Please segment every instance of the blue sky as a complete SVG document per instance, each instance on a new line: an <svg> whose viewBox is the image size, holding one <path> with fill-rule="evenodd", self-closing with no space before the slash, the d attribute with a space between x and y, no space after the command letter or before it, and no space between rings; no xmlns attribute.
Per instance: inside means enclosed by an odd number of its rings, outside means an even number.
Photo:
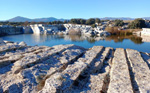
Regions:
<svg viewBox="0 0 150 93"><path fill-rule="evenodd" d="M134 18L145 17L150 17L150 0L0 0L0 20L6 20L17 16L21 16L31 18L53 17L60 18L70 19L71 18L85 18L100 17L98 18L105 17L130 17Z"/></svg>

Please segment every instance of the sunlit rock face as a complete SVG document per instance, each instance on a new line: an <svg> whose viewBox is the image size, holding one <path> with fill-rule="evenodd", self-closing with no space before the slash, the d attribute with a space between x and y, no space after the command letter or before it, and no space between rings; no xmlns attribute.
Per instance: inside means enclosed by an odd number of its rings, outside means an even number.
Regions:
<svg viewBox="0 0 150 93"><path fill-rule="evenodd" d="M66 32L69 34L80 34L90 36L108 36L111 34L106 31L102 31L105 29L103 27L99 26L98 26L94 28L90 27L92 26L87 25L83 25L69 24L64 24L65 29L66 27Z"/></svg>
<svg viewBox="0 0 150 93"><path fill-rule="evenodd" d="M58 32L58 27L51 25L37 24L33 24L35 25L30 25L31 28L34 34L52 34L56 32Z"/></svg>
<svg viewBox="0 0 150 93"><path fill-rule="evenodd" d="M150 36L146 36L142 35L141 38L142 36L142 42L150 42Z"/></svg>
<svg viewBox="0 0 150 93"><path fill-rule="evenodd" d="M98 27L92 28L91 26L87 25L78 25L70 24L56 25L57 26L53 25L49 25L37 24L33 24L35 25L30 25L31 28L34 34L52 34L65 35L69 35L67 34L74 35L80 35L95 36L108 36L111 34L106 31L103 31L103 28L102 27ZM25 29L28 30L24 32L29 32L30 29L28 28ZM64 28L62 31L62 26ZM61 29L59 29L60 27Z"/></svg>
<svg viewBox="0 0 150 93"><path fill-rule="evenodd" d="M150 36L150 28L143 28L143 31L141 31L141 35L144 36L144 35L149 36Z"/></svg>
<svg viewBox="0 0 150 93"><path fill-rule="evenodd" d="M30 26L27 26L23 27L23 33L26 34L32 34L33 32L33 31Z"/></svg>

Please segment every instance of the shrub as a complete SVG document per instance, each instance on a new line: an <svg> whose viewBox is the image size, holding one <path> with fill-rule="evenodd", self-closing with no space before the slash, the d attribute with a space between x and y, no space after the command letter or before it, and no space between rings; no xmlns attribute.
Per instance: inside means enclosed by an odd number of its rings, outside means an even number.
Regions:
<svg viewBox="0 0 150 93"><path fill-rule="evenodd" d="M123 20L115 20L115 26L123 26L124 24Z"/></svg>
<svg viewBox="0 0 150 93"><path fill-rule="evenodd" d="M134 29L138 29L146 27L145 21L143 19L139 18L137 19L136 19L128 25L129 28Z"/></svg>
<svg viewBox="0 0 150 93"><path fill-rule="evenodd" d="M96 24L95 23L95 19L93 18L91 18L87 20L86 23L88 25Z"/></svg>
<svg viewBox="0 0 150 93"><path fill-rule="evenodd" d="M96 27L96 24L92 24L91 26L92 28Z"/></svg>
<svg viewBox="0 0 150 93"><path fill-rule="evenodd" d="M118 27L107 27L104 29L113 35L126 35L124 36L128 35L132 35L132 31L130 30L118 30Z"/></svg>

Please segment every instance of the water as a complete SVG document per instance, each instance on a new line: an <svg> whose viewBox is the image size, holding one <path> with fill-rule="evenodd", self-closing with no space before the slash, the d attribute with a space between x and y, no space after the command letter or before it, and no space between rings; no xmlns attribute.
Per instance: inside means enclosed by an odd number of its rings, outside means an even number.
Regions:
<svg viewBox="0 0 150 93"><path fill-rule="evenodd" d="M29 45L34 46L32 45L47 46L52 46L62 44L73 44L87 48L90 48L94 46L101 46L117 48L128 48L137 50L142 52L146 52L150 53L150 39L149 42L144 42L142 38L141 37L133 36L112 36L104 38L96 37L79 36L74 35L72 36L66 36L50 35L43 35L27 34L23 34L21 35L16 35L0 37L0 39L11 41L18 42L24 41L25 42Z"/></svg>

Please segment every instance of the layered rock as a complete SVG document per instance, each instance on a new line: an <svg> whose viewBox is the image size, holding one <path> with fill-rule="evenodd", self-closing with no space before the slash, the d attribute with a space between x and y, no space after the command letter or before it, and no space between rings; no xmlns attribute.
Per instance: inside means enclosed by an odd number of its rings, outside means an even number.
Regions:
<svg viewBox="0 0 150 93"><path fill-rule="evenodd" d="M32 29L33 33L38 34L53 34L66 35L70 34L75 35L73 34L77 35L81 35L82 33L82 35L93 36L108 36L111 34L106 31L103 31L101 27L92 28L91 26L85 25L77 25L71 24L55 25L48 25L36 24L34 25L30 25L31 29ZM23 29L26 31L24 32L29 32L30 29L27 27ZM59 29L62 25L65 29L65 30L60 29L59 31Z"/></svg>
<svg viewBox="0 0 150 93"><path fill-rule="evenodd" d="M4 26L0 26L0 36L9 35L23 34L23 31L22 27L18 27Z"/></svg>
<svg viewBox="0 0 150 93"><path fill-rule="evenodd" d="M94 46L91 48L87 49L74 45L57 45L52 47L44 46L28 46L23 42L17 43L5 41L1 41L4 43L0 47L0 93L41 93L70 93L68 92L75 93L107 93L105 92L111 93L115 92L116 93L125 93L123 92L130 93L135 92L148 93L150 90L150 86L149 82L150 78L150 73L149 69L150 65L150 57L148 53L141 53L135 50L129 49L125 49L117 48L115 51L113 48L100 46Z"/></svg>
<svg viewBox="0 0 150 93"><path fill-rule="evenodd" d="M98 26L94 28L90 27L92 26L86 25L82 25L68 24L64 24L65 29L66 27L66 31L68 34L70 30L78 31L82 31L81 32L82 35L95 36L108 36L111 34L106 31L102 31L105 30L103 28ZM71 33L70 32L70 34L71 34Z"/></svg>

